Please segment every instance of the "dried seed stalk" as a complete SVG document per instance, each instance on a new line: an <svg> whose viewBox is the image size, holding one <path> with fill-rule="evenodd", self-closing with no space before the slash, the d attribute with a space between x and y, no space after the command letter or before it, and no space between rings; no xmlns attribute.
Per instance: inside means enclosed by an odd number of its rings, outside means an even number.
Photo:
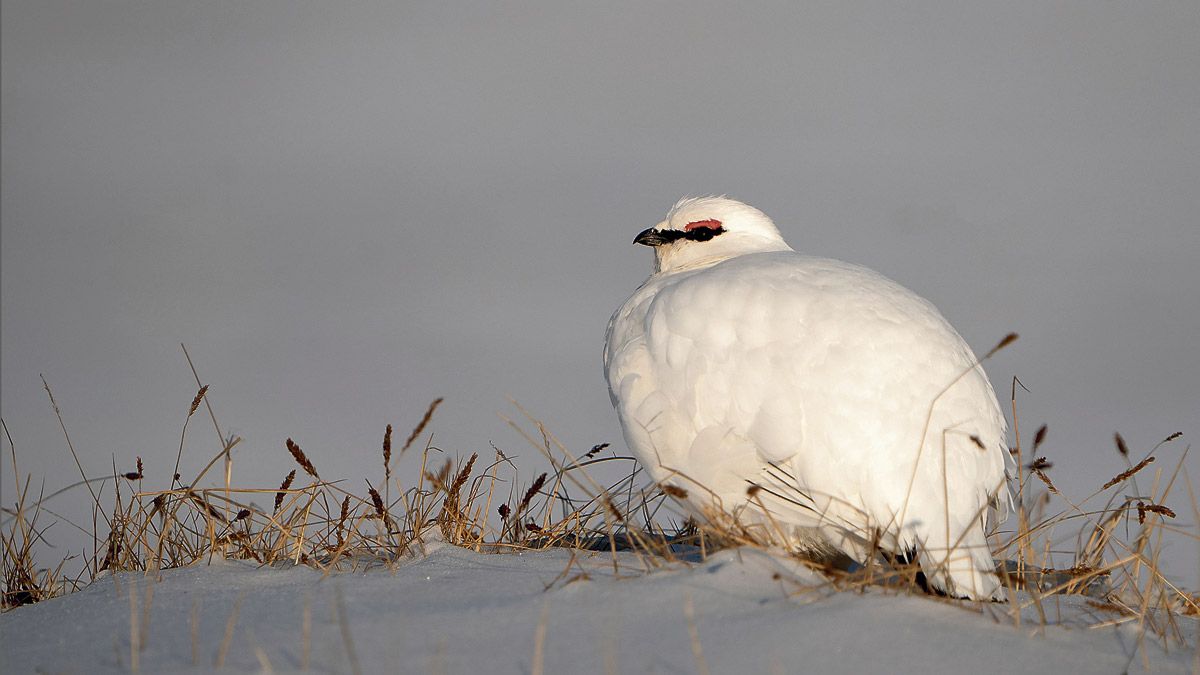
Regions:
<svg viewBox="0 0 1200 675"><path fill-rule="evenodd" d="M447 458L436 474L429 472L425 472L425 478L432 484L435 489L448 491L448 484L451 465L451 460Z"/></svg>
<svg viewBox="0 0 1200 675"><path fill-rule="evenodd" d="M310 475L319 480L321 480L313 464L307 457L301 448L289 437L286 441L286 446L288 450L297 463Z"/></svg>
<svg viewBox="0 0 1200 675"><path fill-rule="evenodd" d="M391 442L393 429L391 424L387 424L385 434L383 441L382 450L383 460L385 471L385 478L390 479Z"/></svg>
<svg viewBox="0 0 1200 675"><path fill-rule="evenodd" d="M677 499L686 499L689 493L684 489L674 485L666 484L660 484L659 487L665 494Z"/></svg>
<svg viewBox="0 0 1200 675"><path fill-rule="evenodd" d="M376 513L380 518L383 518L385 514L385 506L382 498L377 490L368 483L368 489L370 497Z"/></svg>
<svg viewBox="0 0 1200 675"><path fill-rule="evenodd" d="M350 496L346 495L341 505L340 513L336 528L337 548L341 548L344 543L343 533L345 521L347 520L349 513L349 508Z"/></svg>
<svg viewBox="0 0 1200 675"><path fill-rule="evenodd" d="M421 421L412 431L401 450L401 455L411 446L414 441L422 432L432 417L436 409L443 401L443 397L437 397L430 405Z"/></svg>
<svg viewBox="0 0 1200 675"><path fill-rule="evenodd" d="M1049 491L1055 494L1061 494L1054 484L1052 482L1048 476L1041 468L1034 467L1032 470L1033 474L1039 478L1047 487Z"/></svg>
<svg viewBox="0 0 1200 675"><path fill-rule="evenodd" d="M1137 502L1138 518L1139 524L1143 524L1145 520L1145 513L1149 512L1154 513L1172 518L1176 518L1176 513L1171 509L1163 505L1139 501Z"/></svg>
<svg viewBox="0 0 1200 675"><path fill-rule="evenodd" d="M136 462L137 470L134 472L128 472L123 474L123 477L129 480L141 480L144 476L143 465L141 457L139 455Z"/></svg>
<svg viewBox="0 0 1200 675"><path fill-rule="evenodd" d="M544 484L547 477L547 473L542 473L532 484L523 497L517 509L518 513L523 512L536 494L540 491Z"/></svg>
<svg viewBox="0 0 1200 675"><path fill-rule="evenodd" d="M199 390L192 402L187 416L190 418L197 410L199 405L204 398L208 389L208 385L204 385Z"/></svg>
<svg viewBox="0 0 1200 675"><path fill-rule="evenodd" d="M613 516L617 522L624 522L624 517L620 511L607 495L602 497L603 504Z"/></svg>
<svg viewBox="0 0 1200 675"><path fill-rule="evenodd" d="M459 492L467 480L472 470L474 464L479 454L474 452L468 461L458 473L449 491L452 496L457 496Z"/></svg>
<svg viewBox="0 0 1200 675"><path fill-rule="evenodd" d="M296 471L294 468L285 478L275 496L273 512L277 512L281 506L286 494L286 492L290 487L296 475Z"/></svg>
<svg viewBox="0 0 1200 675"><path fill-rule="evenodd" d="M1044 442L1047 432L1047 425L1042 425L1035 434L1034 439L1033 449L1036 450Z"/></svg>
<svg viewBox="0 0 1200 675"><path fill-rule="evenodd" d="M1014 332L1007 335L994 347L985 355L983 360L986 360L998 352L1011 344L1017 340L1019 335Z"/></svg>
<svg viewBox="0 0 1200 675"><path fill-rule="evenodd" d="M1151 463L1156 460L1154 456L1149 456L1134 466L1118 475L1109 481L1103 486L1102 490L1105 490L1128 479Z"/></svg>

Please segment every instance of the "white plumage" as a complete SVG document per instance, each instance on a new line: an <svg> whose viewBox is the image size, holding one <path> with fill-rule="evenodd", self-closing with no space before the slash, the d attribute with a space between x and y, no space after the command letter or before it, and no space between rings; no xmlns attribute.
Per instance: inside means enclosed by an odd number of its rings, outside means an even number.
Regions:
<svg viewBox="0 0 1200 675"><path fill-rule="evenodd" d="M1003 520L1010 502L1005 476L1005 421L988 379L967 344L930 303L872 270L834 260L801 255L790 249L768 216L749 206L723 197L681 199L662 223L639 234L636 242L655 247L655 271L614 314L608 326L604 358L609 389L628 445L656 481L686 490L688 507L700 516L733 515L773 543L820 552L839 551L862 562L875 547L901 555L915 554L930 585L954 596L985 599L1003 596L984 533L990 504Z"/></svg>

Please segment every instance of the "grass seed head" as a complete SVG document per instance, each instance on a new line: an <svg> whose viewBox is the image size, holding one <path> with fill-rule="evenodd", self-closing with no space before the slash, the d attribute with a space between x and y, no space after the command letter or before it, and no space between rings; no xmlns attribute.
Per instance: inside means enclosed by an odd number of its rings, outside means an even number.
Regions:
<svg viewBox="0 0 1200 675"><path fill-rule="evenodd" d="M1118 475L1109 481L1103 486L1102 490L1106 490L1111 487L1128 479L1156 460L1154 456L1149 456L1134 466Z"/></svg>
<svg viewBox="0 0 1200 675"><path fill-rule="evenodd" d="M377 515L382 518L385 514L385 506L382 498L376 489L368 483L368 491L374 508Z"/></svg>
<svg viewBox="0 0 1200 675"><path fill-rule="evenodd" d="M1123 456L1128 456L1129 452L1125 440L1119 432L1114 433L1114 439L1118 452Z"/></svg>
<svg viewBox="0 0 1200 675"><path fill-rule="evenodd" d="M144 475L142 458L138 455L136 462L137 471L131 472L127 472L123 474L123 477L131 481L143 479Z"/></svg>
<svg viewBox="0 0 1200 675"><path fill-rule="evenodd" d="M1047 487L1049 491L1055 494L1061 494L1054 484L1052 482L1047 474L1040 468L1033 468L1032 470L1033 474L1039 478ZM1048 461L1046 464L1048 469L1049 464Z"/></svg>
<svg viewBox="0 0 1200 675"><path fill-rule="evenodd" d="M1144 510L1144 511L1166 516L1173 519L1176 518L1176 513L1167 506L1158 504L1139 502L1139 511Z"/></svg>
<svg viewBox="0 0 1200 675"><path fill-rule="evenodd" d="M467 480L472 470L474 464L478 456L478 453L473 453L467 462L459 472L455 478L450 490L450 495L457 495Z"/></svg>
<svg viewBox="0 0 1200 675"><path fill-rule="evenodd" d="M1047 425L1043 424L1037 431L1035 434L1033 447L1034 451L1044 442L1047 432Z"/></svg>
<svg viewBox="0 0 1200 675"><path fill-rule="evenodd" d="M345 542L343 534L345 523L349 515L349 509L350 495L346 495L341 505L339 517L336 526L335 531L337 542L336 547L340 550Z"/></svg>
<svg viewBox="0 0 1200 675"><path fill-rule="evenodd" d="M225 516L212 504L195 493L189 491L189 495L194 503L198 506L210 517L222 523L226 522Z"/></svg>
<svg viewBox="0 0 1200 675"><path fill-rule="evenodd" d="M449 478L452 461L447 458L436 474L431 472L426 472L425 477L433 486L435 489L449 492Z"/></svg>
<svg viewBox="0 0 1200 675"><path fill-rule="evenodd" d="M275 496L274 505L274 511L277 512L281 506L286 494L286 492L290 487L296 475L296 470L292 469L281 484L278 491Z"/></svg>
<svg viewBox="0 0 1200 675"><path fill-rule="evenodd" d="M617 522L624 522L624 517L617 507L606 494L602 498L604 505Z"/></svg>
<svg viewBox="0 0 1200 675"><path fill-rule="evenodd" d="M286 441L286 446L288 450L297 463L310 475L315 478L320 479L315 467L302 450L290 437Z"/></svg>
<svg viewBox="0 0 1200 675"><path fill-rule="evenodd" d="M406 441L401 450L401 455L408 449L425 428L431 419L436 409L443 401L443 397L438 397L432 401L424 416L418 424L412 431Z"/></svg>
<svg viewBox="0 0 1200 675"><path fill-rule="evenodd" d="M989 358L1001 350L1005 348L1017 340L1019 336L1017 333L1013 332L1008 334L994 347L985 355L984 360Z"/></svg>
<svg viewBox="0 0 1200 675"><path fill-rule="evenodd" d="M517 509L518 513L524 511L534 497L542 489L547 477L547 473L543 472L538 477L528 489L524 495Z"/></svg>
<svg viewBox="0 0 1200 675"><path fill-rule="evenodd" d="M671 484L660 484L659 487L664 493L676 499L685 499L689 496L687 490Z"/></svg>
<svg viewBox="0 0 1200 675"><path fill-rule="evenodd" d="M387 424L382 446L382 452L385 471L385 478L390 479L390 468L391 448L393 428L391 424Z"/></svg>
<svg viewBox="0 0 1200 675"><path fill-rule="evenodd" d="M1052 468L1053 464L1047 460L1045 456L1037 458L1026 467L1028 469L1034 471L1043 471Z"/></svg>
<svg viewBox="0 0 1200 675"><path fill-rule="evenodd" d="M189 418L197 411L198 407L204 398L208 389L208 385L203 385L195 396L190 406L188 414Z"/></svg>

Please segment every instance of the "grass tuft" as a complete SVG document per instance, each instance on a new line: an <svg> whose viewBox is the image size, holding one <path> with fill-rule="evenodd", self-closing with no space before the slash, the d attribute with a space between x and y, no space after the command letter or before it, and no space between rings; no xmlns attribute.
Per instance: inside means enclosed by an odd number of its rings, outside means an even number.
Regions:
<svg viewBox="0 0 1200 675"><path fill-rule="evenodd" d="M392 425L384 431L382 479L365 477L366 495L360 496L321 476L305 452L290 438L284 443L293 460L313 481L297 486L293 467L278 487L238 488L232 478L232 451L240 439L230 436L193 481L184 485L177 475L148 475L139 457L136 471L81 481L93 493L93 554L82 561L67 558L48 568L34 563L47 529L44 491L28 478L16 479L17 499L0 530L1 607L5 610L70 593L108 571L153 571L184 567L223 557L274 566L306 565L327 572L400 565L437 540L488 554L563 547L610 553L613 567L632 574L697 561L725 547L779 549L784 527L771 519L763 500L792 498L770 486L748 485L747 498L769 515L765 522L747 522L725 510L714 496L710 509L683 506L709 490L680 473L671 484L650 483L632 458L605 453L607 443L572 453L529 413L521 424L507 420L542 457L527 477L508 454L493 446L494 457L445 458L430 444L409 456L417 483L405 486L392 467L427 429L442 399L433 400L396 457L392 457ZM1159 564L1164 537L1197 537L1178 524L1170 493L1177 483L1192 489L1183 467L1186 448L1173 472L1158 471L1148 492L1137 490L1133 483L1154 462L1163 444L1180 438L1174 433L1131 464L1129 446L1118 433L1114 440L1128 467L1083 501L1071 501L1050 479L1055 466L1041 456L1024 464L1018 419L1014 454L1017 486L1015 528L990 534L999 572L1009 590L1009 607L993 606L989 613L1020 626L1023 610L1034 608L1047 624L1055 596L1083 595L1098 625L1131 623L1164 640L1184 638L1176 618L1200 614L1197 596L1175 586ZM917 565L883 554L876 535L872 558L857 566L826 551L789 552L824 577L824 585L788 589L797 594L829 591L924 593ZM224 459L227 472L214 487L202 486L208 469ZM235 604L216 661L219 668L238 617ZM690 605L685 608L696 651L697 669L704 665ZM587 571L571 574L574 558L554 585L587 580ZM207 385L191 400L189 419L206 399ZM1030 439L1034 452L1047 440L1044 425ZM115 487L103 507L94 483ZM612 482L598 482L599 470L622 477ZM149 617L136 619L130 631L142 631ZM256 506L255 499L269 499L270 511ZM8 437L15 470L18 453ZM83 562L73 577L64 570ZM772 466L786 480L786 467ZM200 658L193 638L193 661ZM302 636L306 657L310 639Z"/></svg>

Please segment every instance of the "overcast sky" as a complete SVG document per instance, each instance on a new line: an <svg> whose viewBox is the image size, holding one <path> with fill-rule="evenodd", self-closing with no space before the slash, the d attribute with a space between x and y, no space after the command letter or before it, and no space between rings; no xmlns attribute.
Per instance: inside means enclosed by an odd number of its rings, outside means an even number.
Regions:
<svg viewBox="0 0 1200 675"><path fill-rule="evenodd" d="M2 5L0 403L23 472L45 477L50 491L78 477L38 376L45 373L89 474L129 469L140 454L152 479L167 483L194 383L178 343L187 342L222 425L245 438L236 465L244 483L275 484L290 467L283 439L296 438L326 475L375 479L384 424L408 431L436 395L447 398L433 425L438 446L466 454L495 445L533 460L534 453L499 419L512 395L577 452L603 441L623 445L600 370L607 317L650 271L652 253L629 242L684 194L728 193L771 214L796 250L867 264L932 300L979 353L1013 330L1022 338L986 366L1005 404L1014 374L1030 389L1018 399L1023 430L1050 425L1045 451L1062 486L1079 497L1124 468L1111 443L1118 429L1138 454L1176 430L1187 435L1155 465L1169 469L1200 430L1200 4L1194 2L962 3L516 3L4 1ZM196 424L184 463L194 473L217 448L212 429ZM1170 555L1195 584L1196 545L1180 542ZM12 501L8 448L2 460L6 504ZM1191 523L1186 492L1170 503Z"/></svg>

